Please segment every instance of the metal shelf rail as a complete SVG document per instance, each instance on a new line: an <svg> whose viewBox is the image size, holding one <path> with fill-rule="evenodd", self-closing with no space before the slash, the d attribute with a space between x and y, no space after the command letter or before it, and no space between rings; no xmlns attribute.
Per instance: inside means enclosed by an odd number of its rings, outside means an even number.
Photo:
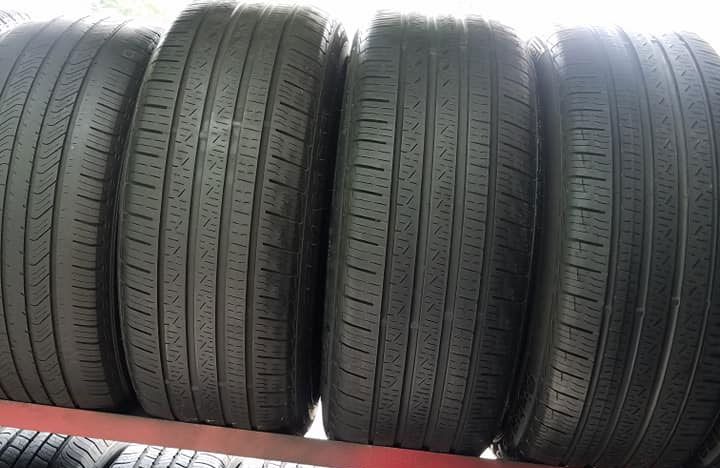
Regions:
<svg viewBox="0 0 720 468"><path fill-rule="evenodd" d="M310 465L352 468L529 468L538 466L514 462L488 460L477 458L385 447L378 447L276 434L162 420L146 417L62 408L0 400L0 426L4 426L31 430L193 450L220 453L267 460L291 462Z"/></svg>

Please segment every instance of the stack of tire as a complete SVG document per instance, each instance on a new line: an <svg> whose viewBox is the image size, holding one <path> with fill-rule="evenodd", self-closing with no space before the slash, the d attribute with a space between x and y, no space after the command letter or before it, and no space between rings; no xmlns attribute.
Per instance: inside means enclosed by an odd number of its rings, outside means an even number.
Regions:
<svg viewBox="0 0 720 468"><path fill-rule="evenodd" d="M331 439L475 455L492 443L504 457L568 466L714 466L720 462L720 283L716 277L720 263L720 57L694 34L645 35L614 28L566 28L526 46L506 26L474 16L459 18L380 13L349 44L340 24L314 8L221 2L195 2L184 10L159 42L157 32L129 22L92 18L21 24L0 35L0 316L0 398L91 409L122 410L135 401L152 417L303 435L322 394L325 429Z"/></svg>

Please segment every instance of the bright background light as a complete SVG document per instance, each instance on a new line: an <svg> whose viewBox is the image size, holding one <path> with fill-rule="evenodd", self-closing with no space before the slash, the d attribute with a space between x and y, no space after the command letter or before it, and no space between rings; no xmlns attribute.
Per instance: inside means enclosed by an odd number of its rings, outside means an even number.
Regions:
<svg viewBox="0 0 720 468"><path fill-rule="evenodd" d="M305 0L333 14L344 22L350 35L368 19L376 9L390 9L431 14L450 14L461 15L469 13L480 14L500 21L516 29L519 34L526 39L538 35L542 36L556 24L572 25L581 24L610 25L618 24L632 30L657 33L665 31L686 30L698 33L712 44L716 49L720 51L720 28L717 23L720 16L720 3L711 0L598 0L591 2L580 0ZM186 2L178 0L2 0L2 6L27 12L40 19L61 15L76 16L103 9L139 14L151 19L155 23L169 23Z"/></svg>

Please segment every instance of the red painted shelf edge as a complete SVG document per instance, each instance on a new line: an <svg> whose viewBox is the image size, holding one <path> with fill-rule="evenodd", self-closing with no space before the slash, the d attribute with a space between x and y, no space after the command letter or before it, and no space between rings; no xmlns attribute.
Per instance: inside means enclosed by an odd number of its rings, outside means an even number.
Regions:
<svg viewBox="0 0 720 468"><path fill-rule="evenodd" d="M163 420L145 417L63 408L0 400L0 426L144 444L235 455L266 460L281 461L328 467L349 468L527 468L539 466L514 462L486 460L477 458L385 447L378 447L332 441L317 440L293 436Z"/></svg>

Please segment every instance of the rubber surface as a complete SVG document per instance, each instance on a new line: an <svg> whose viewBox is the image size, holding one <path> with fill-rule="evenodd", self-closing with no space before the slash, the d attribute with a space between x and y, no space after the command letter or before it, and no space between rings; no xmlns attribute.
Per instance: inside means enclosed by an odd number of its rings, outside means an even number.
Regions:
<svg viewBox="0 0 720 468"><path fill-rule="evenodd" d="M80 437L75 437L24 430L0 428L0 468L104 468L103 455L107 452L112 452L114 444L105 441Z"/></svg>
<svg viewBox="0 0 720 468"><path fill-rule="evenodd" d="M229 457L225 455L214 454L169 448L163 448L154 446L134 445L125 448L122 452L108 468L231 468ZM236 465L232 468L238 468L242 465Z"/></svg>
<svg viewBox="0 0 720 468"><path fill-rule="evenodd" d="M524 378L502 447L506 453L547 464L608 467L677 467L688 461L711 429L720 411L720 379L716 378L720 362L720 295L718 242L719 226L720 59L705 42L688 33L651 37L613 29L566 29L559 31L537 52L545 163L545 206L539 243L534 303Z"/></svg>
<svg viewBox="0 0 720 468"><path fill-rule="evenodd" d="M334 157L339 93L346 40L338 24L312 9L201 1L183 10L157 50L146 75L131 133L120 230L121 311L130 371L135 390L145 411L154 416L280 432L305 433L319 392L319 358L327 214Z"/></svg>
<svg viewBox="0 0 720 468"><path fill-rule="evenodd" d="M535 203L537 150L533 67L517 37L504 26L475 17L462 20L382 13L355 39L349 70L336 181L327 291L325 378L323 401L326 431L331 438L356 442L475 454L486 447L499 428L515 366L527 300Z"/></svg>
<svg viewBox="0 0 720 468"><path fill-rule="evenodd" d="M115 300L114 235L115 204L120 155L139 82L157 37L153 31L124 22L108 19L57 20L19 25L0 36L0 236L0 398L91 409L116 408L129 398L129 387L123 369Z"/></svg>
<svg viewBox="0 0 720 468"><path fill-rule="evenodd" d="M124 449L121 455L107 468L242 468L247 466L255 468L299 468L300 466L293 463L268 461L232 456L187 450L182 450L152 446L132 445Z"/></svg>
<svg viewBox="0 0 720 468"><path fill-rule="evenodd" d="M11 10L0 10L0 32L10 28L16 24L23 22L28 20L29 18L26 14L18 12Z"/></svg>

